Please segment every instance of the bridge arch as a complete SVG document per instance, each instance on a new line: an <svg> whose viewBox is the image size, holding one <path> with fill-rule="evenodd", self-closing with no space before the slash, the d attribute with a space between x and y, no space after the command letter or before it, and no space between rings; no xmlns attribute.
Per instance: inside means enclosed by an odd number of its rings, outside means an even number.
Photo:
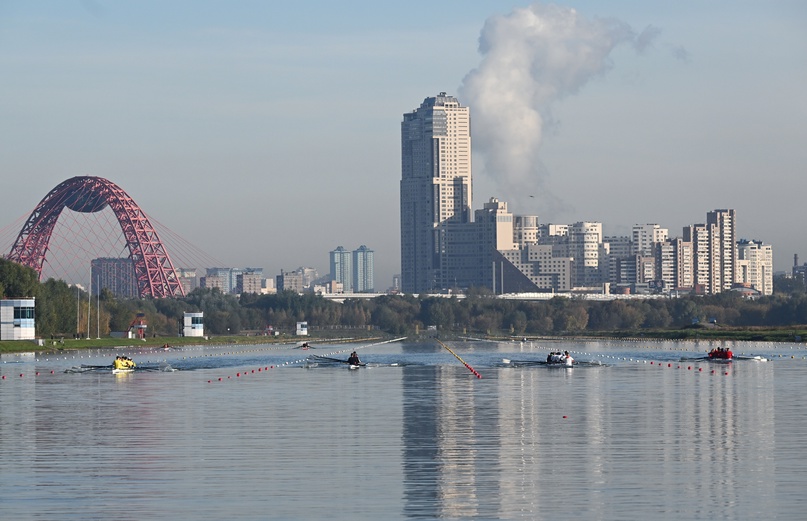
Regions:
<svg viewBox="0 0 807 521"><path fill-rule="evenodd" d="M156 231L145 214L128 194L114 183L104 178L89 176L77 176L62 182L47 194L29 216L18 236L7 259L32 268L41 276L53 230L64 208L83 213L99 212L109 206L113 211L122 230L133 265L139 296L159 298L184 296L184 291L169 256Z"/></svg>

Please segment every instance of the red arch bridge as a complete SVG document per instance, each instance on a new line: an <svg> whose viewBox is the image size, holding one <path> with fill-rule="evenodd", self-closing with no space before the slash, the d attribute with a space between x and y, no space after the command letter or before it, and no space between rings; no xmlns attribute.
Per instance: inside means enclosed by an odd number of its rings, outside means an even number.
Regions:
<svg viewBox="0 0 807 521"><path fill-rule="evenodd" d="M75 212L86 213L100 212L108 207L112 210L120 226L133 265L137 288L140 297L167 297L184 296L184 292L171 260L156 231L145 214L125 191L107 179L89 176L79 176L67 180L58 185L45 196L29 216L16 239L7 259L34 269L41 277L54 228L63 210L67 208Z"/></svg>

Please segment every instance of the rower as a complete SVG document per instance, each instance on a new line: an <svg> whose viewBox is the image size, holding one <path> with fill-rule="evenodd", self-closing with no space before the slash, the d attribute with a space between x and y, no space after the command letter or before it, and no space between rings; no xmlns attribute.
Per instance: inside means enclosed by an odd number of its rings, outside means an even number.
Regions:
<svg viewBox="0 0 807 521"><path fill-rule="evenodd" d="M571 367L572 366L574 361L572 357L567 350L564 352L565 358L565 365L569 367Z"/></svg>
<svg viewBox="0 0 807 521"><path fill-rule="evenodd" d="M353 365L360 365L361 363L356 351L353 351L347 361L348 364Z"/></svg>

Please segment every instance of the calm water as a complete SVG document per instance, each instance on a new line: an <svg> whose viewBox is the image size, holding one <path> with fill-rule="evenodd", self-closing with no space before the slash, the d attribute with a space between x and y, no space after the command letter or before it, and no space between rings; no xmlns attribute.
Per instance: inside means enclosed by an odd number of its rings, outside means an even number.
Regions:
<svg viewBox="0 0 807 521"><path fill-rule="evenodd" d="M221 520L328 519L361 520L428 519L804 519L807 514L807 402L803 397L807 373L807 351L791 345L729 344L735 353L768 357L768 362L740 360L727 364L681 359L702 357L709 344L613 342L567 343L449 343L454 352L483 376L479 380L446 350L432 343L399 343L356 348L368 366L354 371L339 363L305 364L306 355L316 353L346 359L348 346L320 346L307 352L287 346L227 346L164 351L123 350L143 368L128 376L78 367L110 364L115 351L3 356L0 361L0 508L2 520ZM536 365L550 349L571 350L577 360L588 364L569 369Z"/></svg>

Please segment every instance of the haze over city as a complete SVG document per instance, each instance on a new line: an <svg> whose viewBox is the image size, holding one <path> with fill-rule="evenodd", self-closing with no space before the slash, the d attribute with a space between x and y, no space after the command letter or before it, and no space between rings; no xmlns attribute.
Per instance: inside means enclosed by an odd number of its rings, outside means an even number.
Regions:
<svg viewBox="0 0 807 521"><path fill-rule="evenodd" d="M800 2L679 2L668 5L635 1L542 3L487 1L408 2L392 5L364 1L288 3L198 1L118 3L88 0L71 2L0 2L0 66L3 70L0 168L5 172L0 228L29 213L49 190L67 178L80 175L104 176L128 192L146 213L204 251L232 266L262 266L267 277L302 265L328 272L328 252L340 245L351 250L363 244L375 250L375 288L386 289L400 266L399 203L401 119L429 96L448 91L472 110L474 209L493 196L507 201L513 212L538 215L541 222L601 221L606 235L628 234L633 223L658 223L676 236L684 225L703 222L706 212L718 208L736 209L738 237L772 243L776 270L788 270L795 252L804 256L801 195L806 192L807 85L807 6Z"/></svg>

